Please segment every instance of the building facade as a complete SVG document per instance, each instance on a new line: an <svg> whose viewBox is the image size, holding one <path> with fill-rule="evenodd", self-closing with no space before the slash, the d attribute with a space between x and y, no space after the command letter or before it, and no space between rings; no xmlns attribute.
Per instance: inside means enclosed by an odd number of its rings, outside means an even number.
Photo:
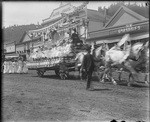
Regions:
<svg viewBox="0 0 150 122"><path fill-rule="evenodd" d="M81 40L85 40L86 39L89 32L96 31L103 27L105 22L106 23L109 19L111 17L106 16L98 11L94 10L87 9L86 4L88 3L83 2L83 3L81 6L77 7L72 6L71 3L69 3L62 5L59 7L55 9L54 9L49 18L45 19L44 19L42 24L43 28L29 31L30 38L32 35L33 37L33 39L39 35L42 37L43 41L47 40L51 40L49 38L55 42L58 41L65 36L65 32L69 31L69 33L72 33L72 29L75 28L80 36ZM85 27L85 24L88 20L88 25L89 26ZM68 21L70 23L69 26L64 26L67 25ZM54 31L58 33L54 33L50 31ZM77 10L78 8L78 12ZM66 19L63 19L64 18Z"/></svg>
<svg viewBox="0 0 150 122"><path fill-rule="evenodd" d="M16 54L16 42L13 42L5 44L5 48L4 46L5 51L4 54L5 58L7 58L18 57L18 54Z"/></svg>
<svg viewBox="0 0 150 122"><path fill-rule="evenodd" d="M149 41L149 19L144 17L129 9L127 7L121 6L114 15L106 24L103 28L98 30L99 31L94 31L89 33L87 41L89 43L93 43L100 44L104 42L109 44L110 46L110 47L114 45L113 43L116 43L120 41L124 34L130 34L131 43L134 43L140 41L144 42Z"/></svg>

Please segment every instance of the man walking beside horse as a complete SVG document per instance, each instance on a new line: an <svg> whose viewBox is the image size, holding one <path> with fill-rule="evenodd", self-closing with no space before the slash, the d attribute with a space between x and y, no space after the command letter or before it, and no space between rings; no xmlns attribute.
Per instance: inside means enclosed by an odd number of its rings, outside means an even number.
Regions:
<svg viewBox="0 0 150 122"><path fill-rule="evenodd" d="M91 90L89 91L94 90L91 86L91 82L92 76L94 69L94 60L92 54L90 54L91 50L91 46L87 46L86 48L87 54L85 54L83 60L81 68L81 71L85 73L86 75L86 82L87 80L86 90Z"/></svg>

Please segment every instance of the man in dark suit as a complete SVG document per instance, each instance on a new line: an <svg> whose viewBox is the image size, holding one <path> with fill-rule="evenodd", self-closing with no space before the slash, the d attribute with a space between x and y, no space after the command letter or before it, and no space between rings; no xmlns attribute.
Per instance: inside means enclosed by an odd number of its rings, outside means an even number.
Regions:
<svg viewBox="0 0 150 122"><path fill-rule="evenodd" d="M81 68L81 71L85 72L87 76L86 81L87 79L87 83L86 90L92 90L94 89L89 87L91 87L91 84L92 74L94 70L94 61L93 57L90 53L91 51L91 47L88 46L86 49L87 50L87 54L84 56Z"/></svg>
<svg viewBox="0 0 150 122"><path fill-rule="evenodd" d="M77 43L83 43L80 39L78 34L76 30L77 29L73 29L73 33L72 33L71 38L73 41L72 42L76 47Z"/></svg>

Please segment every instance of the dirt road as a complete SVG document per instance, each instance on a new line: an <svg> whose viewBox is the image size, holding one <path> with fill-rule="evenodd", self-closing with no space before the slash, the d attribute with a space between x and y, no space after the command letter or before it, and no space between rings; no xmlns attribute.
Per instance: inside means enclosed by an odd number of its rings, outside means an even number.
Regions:
<svg viewBox="0 0 150 122"><path fill-rule="evenodd" d="M115 119L119 121L124 120L127 122L141 120L149 121L149 87L139 86L135 86L129 87L123 84L123 83L119 85L115 86L110 83L106 83L102 84L95 81L93 83L95 90L93 91L85 91L86 82L78 80L73 77L74 72L69 80L61 80L52 72L47 72L43 78L37 77L36 71L30 71L29 74L7 74L3 75L2 84L2 112L3 120L6 121L24 122L27 121L53 121L62 122L66 121L70 122L83 121L99 121L110 122L110 120Z"/></svg>

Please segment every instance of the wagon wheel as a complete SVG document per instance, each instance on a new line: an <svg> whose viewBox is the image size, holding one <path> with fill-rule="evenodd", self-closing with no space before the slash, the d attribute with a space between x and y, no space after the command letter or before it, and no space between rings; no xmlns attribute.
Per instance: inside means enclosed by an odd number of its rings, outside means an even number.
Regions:
<svg viewBox="0 0 150 122"><path fill-rule="evenodd" d="M58 77L60 74L58 68L56 71L55 69L55 73Z"/></svg>
<svg viewBox="0 0 150 122"><path fill-rule="evenodd" d="M59 74L60 78L63 80L67 79L68 78L68 74L62 72L62 73Z"/></svg>
<svg viewBox="0 0 150 122"><path fill-rule="evenodd" d="M44 71L42 70L37 70L37 73L39 77L43 77L44 73Z"/></svg>

